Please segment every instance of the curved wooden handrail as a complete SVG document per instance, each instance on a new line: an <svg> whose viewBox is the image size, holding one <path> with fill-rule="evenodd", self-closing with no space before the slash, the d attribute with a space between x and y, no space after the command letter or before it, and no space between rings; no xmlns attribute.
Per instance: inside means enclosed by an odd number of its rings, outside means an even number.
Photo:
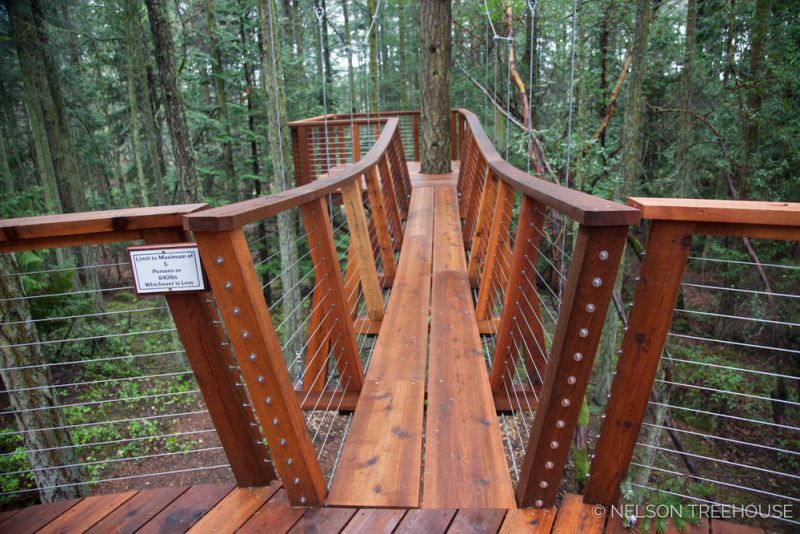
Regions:
<svg viewBox="0 0 800 534"><path fill-rule="evenodd" d="M312 201L338 190L344 185L360 177L379 163L380 159L388 148L399 122L397 118L390 118L383 129L375 144L358 162L336 171L326 178L322 178L308 184L265 197L261 197L207 210L202 213L188 215L184 219L184 228L193 231L221 231L232 230Z"/></svg>
<svg viewBox="0 0 800 534"><path fill-rule="evenodd" d="M686 221L701 223L726 223L800 227L800 203L765 201L745 201L702 199L660 198L630 197L628 204L641 210L643 219Z"/></svg>
<svg viewBox="0 0 800 534"><path fill-rule="evenodd" d="M464 118L476 144L492 172L515 190L523 193L568 216L584 226L596 226L638 225L640 219L640 210L555 184L529 174L515 167L503 159L497 151L482 128L476 115L468 110L460 108L455 111Z"/></svg>

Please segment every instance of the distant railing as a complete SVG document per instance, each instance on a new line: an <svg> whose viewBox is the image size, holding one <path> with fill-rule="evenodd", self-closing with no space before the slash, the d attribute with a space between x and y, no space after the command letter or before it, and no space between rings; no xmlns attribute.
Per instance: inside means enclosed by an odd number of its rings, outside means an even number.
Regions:
<svg viewBox="0 0 800 534"><path fill-rule="evenodd" d="M453 153L460 156L458 188L465 246L469 253L468 273L476 292L476 312L490 364L492 392L497 396L505 393L507 404L497 407L511 413L501 421L516 486L518 506L553 507L577 424L628 229L639 221L639 211L532 177L503 160L492 145L473 113L459 109L452 128L461 145Z"/></svg>
<svg viewBox="0 0 800 534"><path fill-rule="evenodd" d="M230 479L231 471L240 485L264 485L274 478L268 454L245 397L211 293L171 294L164 297L135 297L126 252L127 245L144 243L156 246L187 241L182 225L183 215L205 208L203 204L57 215L0 221L0 360L2 432L2 488L0 499L6 506L83 495L90 488L108 491L142 483L181 484L208 479L209 469L217 479ZM18 263L10 253L17 252Z"/></svg>
<svg viewBox="0 0 800 534"><path fill-rule="evenodd" d="M800 441L800 376L798 372L800 313L800 267L797 263L800 237L800 203L632 198L630 204L641 209L649 231L633 302L584 498L589 502L616 506L621 492L642 494L644 500L712 506L722 513L735 514L735 508L749 512L728 516L738 521L761 519L760 527L773 527L780 521L798 525Z"/></svg>
<svg viewBox="0 0 800 534"><path fill-rule="evenodd" d="M314 176L301 186L270 196L187 215L184 227L194 233L252 404L271 451L275 468L292 504L323 505L349 425L350 415L339 415L354 409L374 347L374 336L380 326L396 266L395 252L400 247L411 184L404 160L398 118L388 118L372 147L353 164L336 169L327 164L328 176ZM259 227L276 227L286 234L268 250L263 250L264 232ZM281 273L264 272L263 264L276 253L284 258ZM304 236L292 235L298 219L302 221ZM330 435L336 434L337 447L330 447Z"/></svg>

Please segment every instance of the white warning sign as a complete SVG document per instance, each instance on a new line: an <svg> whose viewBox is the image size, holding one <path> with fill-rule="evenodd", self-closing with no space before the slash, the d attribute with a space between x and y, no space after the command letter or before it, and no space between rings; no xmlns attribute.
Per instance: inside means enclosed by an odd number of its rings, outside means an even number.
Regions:
<svg viewBox="0 0 800 534"><path fill-rule="evenodd" d="M205 291L205 286L201 262L197 245L193 243L185 243L160 247L146 246L129 247L128 251L130 258L136 294L146 294L197 291Z"/></svg>

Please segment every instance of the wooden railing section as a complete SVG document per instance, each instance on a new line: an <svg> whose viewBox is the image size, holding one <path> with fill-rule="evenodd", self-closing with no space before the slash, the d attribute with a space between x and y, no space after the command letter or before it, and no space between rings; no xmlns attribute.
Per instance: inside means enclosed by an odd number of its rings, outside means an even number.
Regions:
<svg viewBox="0 0 800 534"><path fill-rule="evenodd" d="M694 236L728 236L800 242L800 203L648 198L630 198L630 205L641 209L643 219L649 222L646 254L641 265L640 275L611 390L585 493L585 501L609 506L618 503L620 487L628 472L673 317L673 312Z"/></svg>
<svg viewBox="0 0 800 534"><path fill-rule="evenodd" d="M238 484L245 486L266 485L276 477L243 390L237 386L238 378L228 367L229 356L223 352L223 333L214 323L214 314L209 306L213 301L210 293L175 293L165 297L182 343L224 450ZM0 253L136 241L154 245L187 242L189 238L182 228L183 216L206 209L205 203L159 207L126 209L0 220Z"/></svg>
<svg viewBox="0 0 800 534"><path fill-rule="evenodd" d="M399 220L405 198L397 191L410 190L407 172L386 172L387 161L403 161L397 118L387 120L373 147L354 164L282 193L188 215L185 219L185 228L192 231L200 247L203 260L259 421L271 450L275 467L293 504L323 505L327 490L287 369L278 338L262 293L242 228L246 225L298 207L309 245L319 292L328 295L324 308L334 316L335 331L329 336L338 339L336 361L346 392L358 394L365 380L355 334L356 319L349 312L352 308L339 265L329 214L328 198L341 197L346 213L351 245L348 267L356 270L367 303L368 317L358 319L379 322L383 315L383 300L371 235L376 238L385 276L390 276L396 267L393 252L402 240L402 227ZM363 187L366 187L369 223L365 212Z"/></svg>
<svg viewBox="0 0 800 534"><path fill-rule="evenodd" d="M497 331L491 371L491 383L494 394L511 387L507 379L517 365L540 372L542 384L533 386L539 393L513 389L510 395L525 396L535 414L517 488L518 506L550 507L554 505L589 377L629 225L639 223L639 211L529 176L503 160L493 147L473 113L458 109L458 119L452 129L460 134L461 163L458 184L461 214L463 218L465 247L470 249L469 275L478 292L476 312L479 320L498 322L490 310L498 291L502 291L504 301ZM545 350L545 333L538 318L537 297L534 270L538 253L537 244L545 231L544 216L549 209L568 217L578 228L556 327L549 350ZM516 235L510 235L514 198L521 193Z"/></svg>

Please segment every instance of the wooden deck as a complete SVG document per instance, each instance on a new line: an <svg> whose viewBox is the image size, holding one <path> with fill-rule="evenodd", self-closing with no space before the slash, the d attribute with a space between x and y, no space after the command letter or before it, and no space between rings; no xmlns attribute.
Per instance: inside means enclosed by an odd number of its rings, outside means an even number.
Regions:
<svg viewBox="0 0 800 534"><path fill-rule="evenodd" d="M419 509L336 507L314 508L290 507L280 483L276 482L267 487L240 488L229 485L211 485L167 488L88 497L83 499L68 500L0 513L0 532L17 534L42 533L185 533L203 533L262 532L273 534L311 532L356 534L401 533L405 534L430 533L510 533L525 532L574 534L635 533L639 531L623 529L619 518L597 517L592 506L582 502L581 495L566 494L559 508L547 509ZM690 525L684 532L690 534L711 533L755 533L764 531L720 521L703 521L698 526ZM670 525L666 532L677 533L677 529Z"/></svg>
<svg viewBox="0 0 800 534"><path fill-rule="evenodd" d="M456 190L458 162L454 162L454 172L441 175L421 175L415 165L409 165L413 190L403 244L394 285L371 364L327 501L328 505L442 508L513 508L515 504L512 485L497 422L496 409L489 384L467 272Z"/></svg>

